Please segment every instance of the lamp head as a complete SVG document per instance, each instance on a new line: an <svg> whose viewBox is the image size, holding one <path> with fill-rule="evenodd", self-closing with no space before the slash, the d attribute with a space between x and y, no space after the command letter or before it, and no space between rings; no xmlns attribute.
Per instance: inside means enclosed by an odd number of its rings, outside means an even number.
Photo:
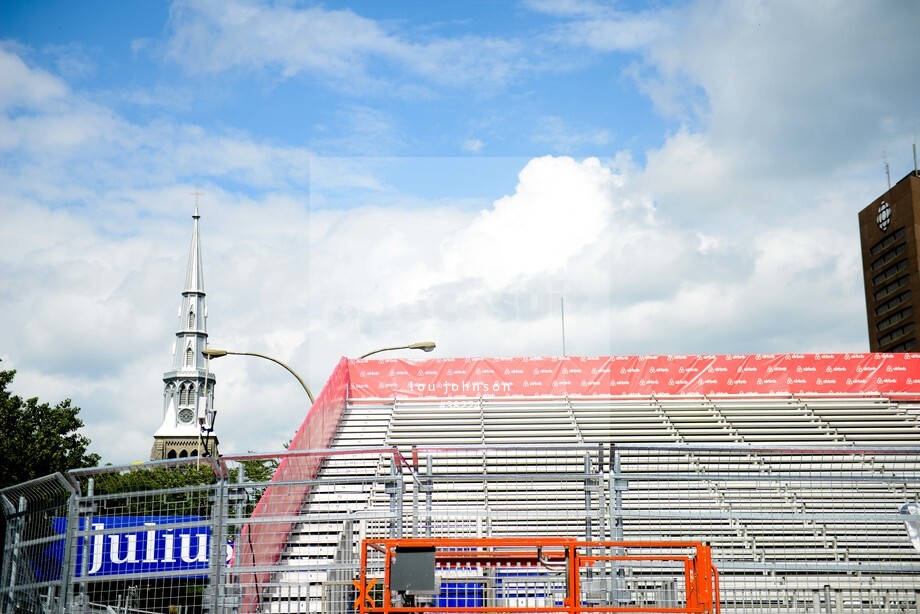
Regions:
<svg viewBox="0 0 920 614"><path fill-rule="evenodd" d="M205 349L201 351L205 357L210 359L214 358L218 358L224 356L226 356L229 352L225 350L215 349Z"/></svg>
<svg viewBox="0 0 920 614"><path fill-rule="evenodd" d="M419 349L425 352L430 352L434 350L436 346L435 342L428 341L423 342L419 342L411 344L407 347L410 349Z"/></svg>

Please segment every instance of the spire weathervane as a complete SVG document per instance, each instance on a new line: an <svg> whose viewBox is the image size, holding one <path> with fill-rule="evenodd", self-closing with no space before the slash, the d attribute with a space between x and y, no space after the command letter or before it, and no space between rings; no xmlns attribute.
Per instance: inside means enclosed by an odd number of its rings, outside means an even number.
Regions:
<svg viewBox="0 0 920 614"><path fill-rule="evenodd" d="M195 198L195 207L193 217L194 219L198 219L200 217L199 212L199 197L204 194L201 190L196 187L195 191L191 193Z"/></svg>

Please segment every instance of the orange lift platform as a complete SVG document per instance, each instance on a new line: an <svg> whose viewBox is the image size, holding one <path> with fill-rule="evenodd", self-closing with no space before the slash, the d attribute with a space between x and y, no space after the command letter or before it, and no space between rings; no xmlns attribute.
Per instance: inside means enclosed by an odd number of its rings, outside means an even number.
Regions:
<svg viewBox="0 0 920 614"><path fill-rule="evenodd" d="M361 614L384 614L437 612L464 614L495 613L568 613L640 612L670 614L719 614L718 573L713 565L710 547L702 542L678 541L637 542L585 541L563 538L517 537L513 538L404 538L363 540L359 576L353 581L355 611Z"/></svg>

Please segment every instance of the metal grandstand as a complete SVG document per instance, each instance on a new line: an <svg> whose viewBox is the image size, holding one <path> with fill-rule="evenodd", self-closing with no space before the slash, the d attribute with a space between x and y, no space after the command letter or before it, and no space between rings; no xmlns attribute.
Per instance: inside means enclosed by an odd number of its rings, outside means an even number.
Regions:
<svg viewBox="0 0 920 614"><path fill-rule="evenodd" d="M407 383L376 397L374 384L433 370L430 381L444 381L445 366L428 361L342 361L286 452L75 471L0 491L9 525L2 580L3 611L117 612L376 612L376 606L395 612L713 611L733 612L920 612L920 542L914 504L920 504L920 395L906 390L725 393L706 391L663 394L464 395L463 385L427 388ZM423 540L566 540L606 543L605 560L586 571L578 598L561 597L559 564L436 565L436 589L418 592L392 590L385 562L361 562L367 542ZM103 472L144 470L152 466L180 467L198 461L213 469L214 483L192 489L100 494L86 492L87 479ZM673 557L686 557L687 543L706 544L719 577L718 600L711 608L687 596L685 577L649 552L660 543L673 544ZM176 560L200 561L201 567L133 569L97 564L97 557L139 563L162 558L151 525L175 534ZM243 461L279 461L270 483L230 478ZM144 527L104 525L102 518L138 518L144 508ZM180 538L196 529L206 530L208 555L202 555L200 537ZM882 372L907 364L915 378L920 369L894 356ZM466 549L491 553L495 546L471 544ZM199 502L195 515L184 513L191 499Z"/></svg>

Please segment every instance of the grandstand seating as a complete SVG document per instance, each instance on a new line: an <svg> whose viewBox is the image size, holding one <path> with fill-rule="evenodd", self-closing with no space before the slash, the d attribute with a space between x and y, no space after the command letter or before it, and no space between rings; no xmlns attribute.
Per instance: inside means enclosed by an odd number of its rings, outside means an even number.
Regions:
<svg viewBox="0 0 920 614"><path fill-rule="evenodd" d="M423 515L427 504L438 534L502 536L532 534L585 537L586 526L596 539L620 537L609 523L613 493L602 473L610 477L610 444L617 446L622 480L622 538L632 540L692 539L710 542L723 576L723 588L754 604L769 601L758 578L776 575L792 601L807 603L801 611L811 611L810 594L835 581L842 569L851 585L879 591L911 591L895 568L911 568L915 581L920 571L920 554L911 548L902 524L889 521L901 503L920 499L917 482L895 484L890 475L917 472L917 455L823 454L824 446L920 446L920 412L916 405L877 395L775 395L768 395L430 399L353 399L348 402L332 446L356 452L326 461L282 557L288 570L273 579L274 591L265 601L264 611L317 611L326 575L320 570L355 561L352 538L384 531L394 503L386 484L396 470L390 456L360 454L358 449L394 446L408 459L416 446L423 451L417 473L436 482L429 499L422 482L405 481L404 506L416 505ZM430 467L423 449L428 446L440 448ZM872 520L870 533L853 518ZM405 532L426 530L423 524L403 527ZM813 454L792 453L791 448L812 448ZM312 587L293 592L293 585Z"/></svg>

